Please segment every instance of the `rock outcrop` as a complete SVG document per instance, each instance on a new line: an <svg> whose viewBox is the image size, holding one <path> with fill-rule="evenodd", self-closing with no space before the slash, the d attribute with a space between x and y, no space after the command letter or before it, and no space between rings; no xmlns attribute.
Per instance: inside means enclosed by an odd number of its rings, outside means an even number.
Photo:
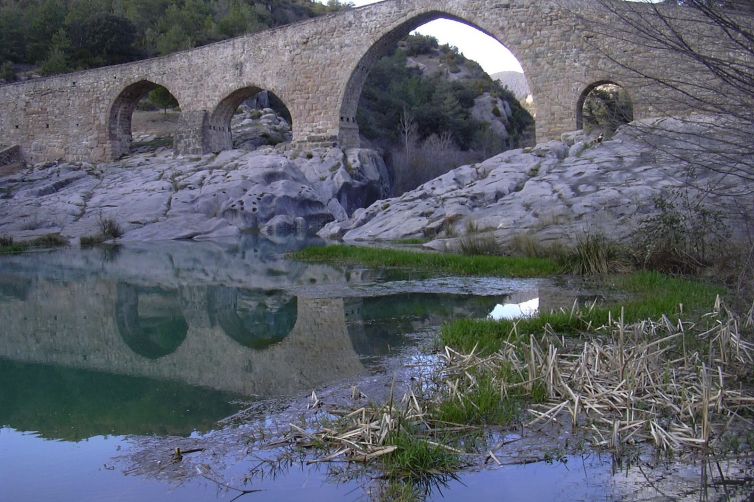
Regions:
<svg viewBox="0 0 754 502"><path fill-rule="evenodd" d="M30 167L10 176L0 177L0 235L7 234L19 240L49 233L59 233L70 238L98 234L103 221L113 219L124 229L123 240L140 241L237 237L241 233L256 232L270 236L296 233L300 235L314 234L327 222L345 219L358 207L362 207L388 194L386 169L379 154L370 150L315 149L308 151L287 150L262 147L252 152L233 150L214 155L190 157L176 157L165 148L149 154L138 154L111 164L55 163Z"/></svg>
<svg viewBox="0 0 754 502"><path fill-rule="evenodd" d="M628 241L642 221L658 213L657 197L677 190L690 200L699 200L724 218L733 232L742 233L751 220L754 197L750 190L741 190L741 179L702 168L698 165L713 165L714 159L704 159L705 155L718 155L700 146L697 152L690 147L688 138L704 138L702 121L697 124L666 118L663 122L637 123L620 129L613 139L602 142L578 132L563 135L562 141L552 141L532 148L508 151L478 164L460 167L396 198L378 201L366 209L357 210L349 220L330 223L319 233L322 237L349 241L424 238L436 239L429 247L451 249L459 244L458 237L466 233L485 234L503 246L522 234L544 244L556 242L570 244L588 234L602 233L615 240ZM662 127L664 133L657 137L647 137L647 128ZM726 158L731 162L736 153L728 151Z"/></svg>

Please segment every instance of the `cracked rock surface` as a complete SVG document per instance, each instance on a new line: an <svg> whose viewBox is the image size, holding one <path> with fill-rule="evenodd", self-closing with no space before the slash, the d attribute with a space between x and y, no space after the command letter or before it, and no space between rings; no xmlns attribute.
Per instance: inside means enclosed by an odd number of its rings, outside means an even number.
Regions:
<svg viewBox="0 0 754 502"><path fill-rule="evenodd" d="M318 234L325 238L350 241L391 240L422 238L436 239L426 245L438 249L456 249L461 236L470 233L487 235L503 246L522 234L544 244L555 242L571 244L588 234L601 233L616 241L629 241L641 221L657 214L656 197L681 192L691 200L698 200L723 215L734 234L750 225L754 203L752 190L741 190L741 179L698 168L716 159L704 159L705 152L689 150L687 136L696 125L665 118L662 126L667 131L661 141L649 141L639 132L642 128L621 128L612 140L599 143L579 132L565 134L561 141L553 141L531 148L508 151L475 165L459 167L399 197L378 201L365 209L357 210L350 219L330 223Z"/></svg>
<svg viewBox="0 0 754 502"><path fill-rule="evenodd" d="M372 202L388 193L386 168L378 153L370 150L356 149L344 151L336 148L286 152L269 147L263 147L251 152L236 150L198 157L176 157L167 149L133 155L120 161L108 164L61 163L36 166L0 178L0 235L9 235L19 240L56 232L73 239L99 233L102 220L113 218L126 232L121 240L140 241L234 237L246 232L258 232L271 236L315 233L327 222L347 218L355 208Z"/></svg>

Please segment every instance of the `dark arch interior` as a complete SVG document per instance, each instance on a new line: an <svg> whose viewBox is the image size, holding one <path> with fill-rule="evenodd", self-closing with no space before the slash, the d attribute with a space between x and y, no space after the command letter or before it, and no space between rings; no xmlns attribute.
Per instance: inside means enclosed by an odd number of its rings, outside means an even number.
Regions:
<svg viewBox="0 0 754 502"><path fill-rule="evenodd" d="M254 86L250 86L235 91L222 100L211 114L208 125L211 151L216 152L236 148L240 148L252 150L262 145L274 145L291 141L292 119L290 111L281 99L272 92Z"/></svg>
<svg viewBox="0 0 754 502"><path fill-rule="evenodd" d="M619 126L633 121L633 106L630 97L623 87L611 81L601 81L590 85L582 93L577 104L577 129L582 129L587 132L599 132L611 136Z"/></svg>
<svg viewBox="0 0 754 502"><path fill-rule="evenodd" d="M188 325L183 315L178 296L176 292L152 288L139 288L125 284L119 284L117 288L117 297L115 317L118 331L127 346L136 353L150 359L157 359L172 353L182 344L186 337L188 329Z"/></svg>
<svg viewBox="0 0 754 502"><path fill-rule="evenodd" d="M272 291L264 293L246 291L230 288L219 288L211 288L208 292L208 314L213 325L219 325L226 334L241 345L250 348L260 350L279 342L289 335L295 325L297 318L297 297L288 298L281 292Z"/></svg>
<svg viewBox="0 0 754 502"><path fill-rule="evenodd" d="M169 117L166 110L179 110L178 103L174 96L164 87L147 80L141 80L125 88L116 99L111 108L109 119L109 135L111 147L111 154L114 159L130 154L135 147L147 149L153 149L160 146L173 146L173 138L178 117L174 112ZM146 131L143 126L138 129L140 133L146 133L138 139L145 141L134 142L134 113L139 108L151 108L154 116L151 120L152 124L148 126ZM139 122L149 123L149 118L139 116Z"/></svg>

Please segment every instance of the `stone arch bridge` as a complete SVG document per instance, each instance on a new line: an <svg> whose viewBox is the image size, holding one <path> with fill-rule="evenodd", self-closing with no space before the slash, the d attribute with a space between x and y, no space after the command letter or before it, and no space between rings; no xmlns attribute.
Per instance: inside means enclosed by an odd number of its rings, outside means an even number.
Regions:
<svg viewBox="0 0 754 502"><path fill-rule="evenodd" d="M602 54L578 15L579 9L594 9L592 0L387 0L383 2L154 59L0 86L0 144L18 145L26 161L107 161L128 153L131 139L131 115L139 99L158 84L164 86L178 99L182 112L174 146L179 154L201 154L231 148L230 119L238 104L263 89L271 91L285 103L292 115L294 142L321 145L358 146L359 136L355 117L360 93L371 66L409 32L434 19L445 18L466 23L497 39L513 52L524 69L537 106L536 129L537 141L558 138L561 133L577 128L578 119L577 106L583 93L597 82L615 82L626 87L633 100L635 119L653 116L656 91L651 84L635 85L620 76L620 66ZM647 65L656 67L659 63L647 52L647 57L635 59ZM627 47L623 50L636 57L639 47Z"/></svg>

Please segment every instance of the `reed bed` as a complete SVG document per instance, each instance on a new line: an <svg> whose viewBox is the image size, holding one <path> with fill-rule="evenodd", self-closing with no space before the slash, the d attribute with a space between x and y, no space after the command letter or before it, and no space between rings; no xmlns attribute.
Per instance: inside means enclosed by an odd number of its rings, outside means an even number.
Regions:
<svg viewBox="0 0 754 502"><path fill-rule="evenodd" d="M728 428L739 425L745 430L752 427L754 415L754 396L750 392L754 347L741 333L752 328L752 311L742 318L734 316L718 299L715 308L696 322L670 321L665 315L659 320L625 324L622 316L594 330L593 334L577 342L559 338L546 325L542 336L529 335L528 340L505 344L500 351L485 357L460 353L446 348L447 372L456 377L447 379L447 395L458 400L476 386L480 374L503 375L496 383L502 395L520 394L522 390L530 394L536 389L544 389L547 402L528 408L530 419L525 425L531 427L544 423L562 422L567 416L573 428L581 427L592 431L595 445L618 451L626 444L652 442L659 450L677 452L687 449L705 449ZM521 340L514 332L511 340Z"/></svg>
<svg viewBox="0 0 754 502"><path fill-rule="evenodd" d="M754 345L748 339L754 327L754 306L745 316L737 317L718 299L713 310L694 321L672 321L667 317L627 324L620 315L577 339L558 336L547 324L540 335L519 336L515 326L501 349L491 354L465 353L446 347L433 374L398 400L391 398L383 405L327 407L312 393L310 407L326 420L302 426L291 424L285 442L296 447L318 450L310 463L341 462L352 464L380 463L384 478L423 480L439 475L449 475L462 466L467 455L490 455L489 451L466 453L463 439L489 426L509 425L514 421L533 431L547 424L567 424L593 438L593 445L619 453L628 445L647 444L667 453L700 452L715 453L716 442L724 433L751 430L754 420L754 396L751 392L754 363ZM488 413L493 409L520 410L512 422L510 413ZM355 388L354 403L364 396Z"/></svg>

